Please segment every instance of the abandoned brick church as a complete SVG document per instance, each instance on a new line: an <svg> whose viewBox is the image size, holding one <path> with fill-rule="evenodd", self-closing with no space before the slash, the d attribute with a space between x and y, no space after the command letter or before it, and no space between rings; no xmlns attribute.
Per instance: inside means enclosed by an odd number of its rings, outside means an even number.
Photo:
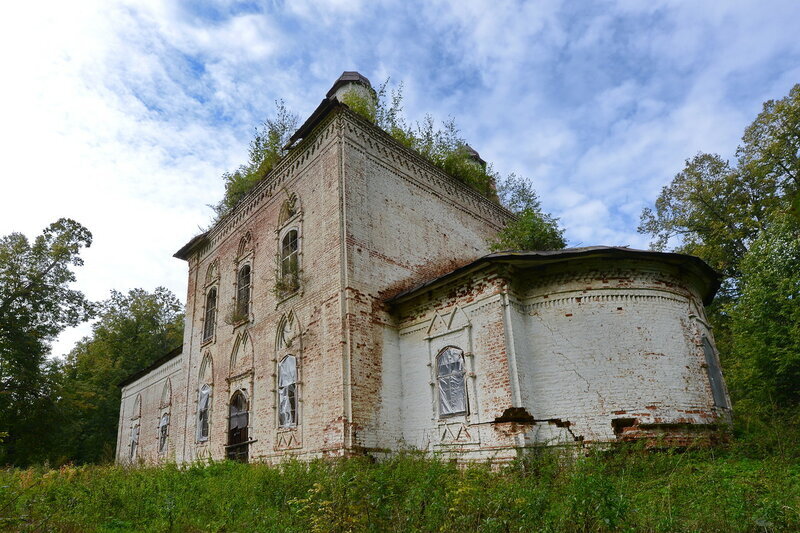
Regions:
<svg viewBox="0 0 800 533"><path fill-rule="evenodd" d="M208 458L275 462L284 458L380 454L413 447L460 460L510 460L523 448L543 444L573 445L653 437L680 442L709 439L730 415L730 404L704 308L718 288L718 276L701 260L685 255L600 246L562 250L488 253L488 242L514 215L443 172L340 102L345 91L373 92L366 77L346 71L291 139L291 152L232 211L208 231L192 239L174 255L189 264L184 345L123 382L117 445L118 462L191 461Z"/></svg>

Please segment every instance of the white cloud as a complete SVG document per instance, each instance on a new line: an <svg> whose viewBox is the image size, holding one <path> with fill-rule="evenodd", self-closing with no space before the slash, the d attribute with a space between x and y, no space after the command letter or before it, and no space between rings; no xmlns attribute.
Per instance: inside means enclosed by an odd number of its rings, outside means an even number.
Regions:
<svg viewBox="0 0 800 533"><path fill-rule="evenodd" d="M639 212L699 149L731 157L743 129L759 110L762 100L782 97L800 77L800 42L796 38L796 8L792 2L706 4L661 2L607 2L589 5L566 2L486 2L475 0L444 3L385 2L378 4L349 0L274 2L258 7L243 2L174 3L152 0L8 5L0 22L0 55L7 79L0 89L0 140L4 149L0 233L22 231L32 236L60 216L73 216L96 235L77 283L92 299L106 298L109 290L164 285L185 298L185 265L170 255L211 219L207 205L222 196L221 173L243 162L250 133L280 96L305 119L342 70L358 69L377 85L390 75L406 84L406 111L414 119L429 111L439 118L455 116L469 142L504 175L513 171L533 179L545 208L560 218L571 244L628 244L642 248L648 240L635 232ZM75 333L65 334L54 352L63 354L75 339Z"/></svg>

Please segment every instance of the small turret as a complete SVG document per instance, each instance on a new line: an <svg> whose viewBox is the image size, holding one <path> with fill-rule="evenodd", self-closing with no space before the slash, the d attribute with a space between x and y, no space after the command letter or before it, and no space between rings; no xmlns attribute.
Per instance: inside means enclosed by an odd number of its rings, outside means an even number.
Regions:
<svg viewBox="0 0 800 533"><path fill-rule="evenodd" d="M330 99L334 97L340 102L344 101L344 95L353 92L371 102L373 105L377 103L377 95L370 82L366 77L355 71L345 71L336 81L325 96Z"/></svg>

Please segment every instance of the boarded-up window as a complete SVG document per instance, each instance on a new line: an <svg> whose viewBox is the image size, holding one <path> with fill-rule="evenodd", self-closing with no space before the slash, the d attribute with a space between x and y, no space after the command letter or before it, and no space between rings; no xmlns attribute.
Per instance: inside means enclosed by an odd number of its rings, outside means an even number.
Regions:
<svg viewBox="0 0 800 533"><path fill-rule="evenodd" d="M210 397L211 387L206 384L201 387L199 395L198 408L198 413L197 436L199 441L203 441L208 439L209 431L209 419Z"/></svg>
<svg viewBox="0 0 800 533"><path fill-rule="evenodd" d="M229 459L245 462L248 460L248 449L249 445L248 436L248 429L249 417L247 401L243 393L239 391L232 398L229 408L228 433L228 443L226 447L226 454Z"/></svg>
<svg viewBox="0 0 800 533"><path fill-rule="evenodd" d="M237 300L236 311L239 318L243 320L247 318L249 313L250 286L251 280L251 270L249 265L244 265L239 271L237 285Z"/></svg>
<svg viewBox="0 0 800 533"><path fill-rule="evenodd" d="M206 299L205 320L203 334L203 341L209 340L214 336L216 311L217 293L216 288L212 288L209 292Z"/></svg>
<svg viewBox="0 0 800 533"><path fill-rule="evenodd" d="M710 383L715 406L726 408L728 407L724 390L722 373L712 346L706 335L702 335L702 341L706 364L706 368Z"/></svg>
<svg viewBox="0 0 800 533"><path fill-rule="evenodd" d="M296 417L297 411L297 374L296 357L289 355L282 359L279 365L278 401L279 421L279 427L289 427L294 426L298 423Z"/></svg>
<svg viewBox="0 0 800 533"><path fill-rule="evenodd" d="M463 351L455 347L447 347L440 352L436 358L437 380L439 395L439 416L447 416L467 413L467 405L465 381L464 358Z"/></svg>
<svg viewBox="0 0 800 533"><path fill-rule="evenodd" d="M164 413L161 418L159 425L159 453L162 454L166 453L167 449L167 442L169 423L169 414Z"/></svg>
<svg viewBox="0 0 800 533"><path fill-rule="evenodd" d="M136 457L138 449L139 437L139 424L135 424L132 428L131 432L130 441L130 459L134 460Z"/></svg>

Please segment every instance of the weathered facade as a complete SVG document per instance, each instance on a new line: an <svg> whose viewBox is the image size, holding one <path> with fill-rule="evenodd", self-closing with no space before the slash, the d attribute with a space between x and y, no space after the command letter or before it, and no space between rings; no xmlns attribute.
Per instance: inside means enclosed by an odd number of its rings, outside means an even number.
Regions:
<svg viewBox="0 0 800 533"><path fill-rule="evenodd" d="M543 443L582 443L646 437L686 440L707 439L729 415L729 403L703 307L717 290L716 274L700 260L686 256L605 247L488 255L487 242L513 215L433 166L339 102L343 91L371 92L368 81L356 73L345 73L293 138L290 153L238 206L212 229L190 241L175 255L189 263L184 347L123 383L117 452L119 461L192 461L206 458L274 461L293 456L308 458L419 448L463 458L509 459L522 447Z"/></svg>

